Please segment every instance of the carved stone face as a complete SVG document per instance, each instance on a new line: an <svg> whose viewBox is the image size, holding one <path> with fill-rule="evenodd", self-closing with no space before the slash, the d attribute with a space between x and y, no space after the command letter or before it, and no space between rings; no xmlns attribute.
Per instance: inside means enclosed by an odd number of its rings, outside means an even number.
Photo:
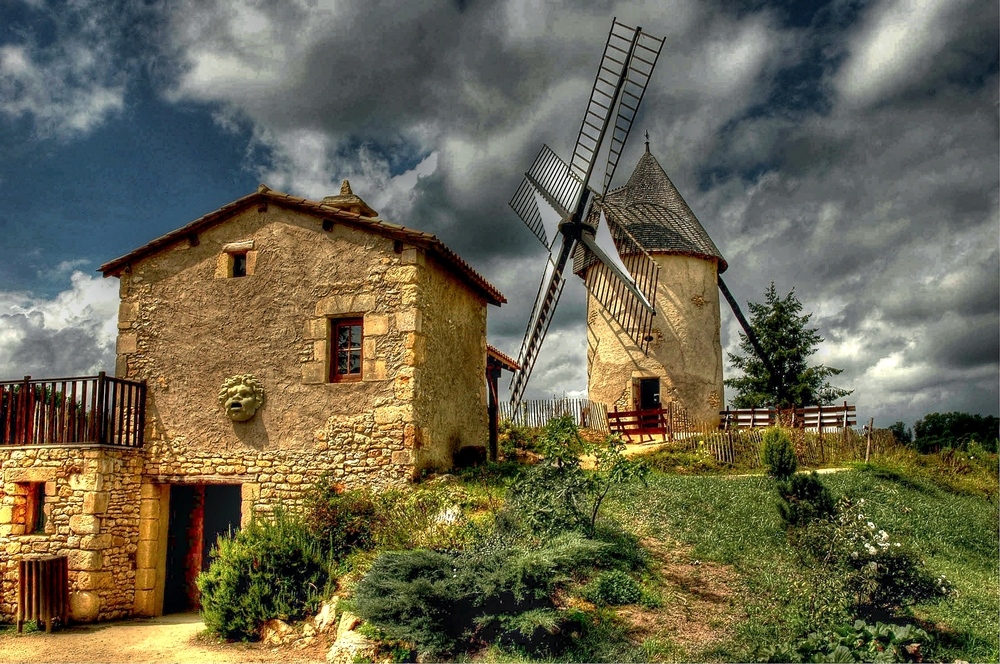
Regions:
<svg viewBox="0 0 1000 664"><path fill-rule="evenodd" d="M218 397L219 402L231 420L239 422L249 421L264 404L264 389L252 374L245 374L231 377L225 381Z"/></svg>

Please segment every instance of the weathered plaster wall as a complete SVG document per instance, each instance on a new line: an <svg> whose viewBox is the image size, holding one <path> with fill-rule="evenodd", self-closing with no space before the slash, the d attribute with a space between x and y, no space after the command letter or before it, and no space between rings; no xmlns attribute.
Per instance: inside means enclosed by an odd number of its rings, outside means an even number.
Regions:
<svg viewBox="0 0 1000 664"><path fill-rule="evenodd" d="M0 498L0 619L13 620L16 615L18 560L28 556L55 555L68 556L71 610L71 619L76 621L107 620L130 615L133 607L136 567L135 562L139 539L139 503L141 459L136 451L102 447L19 447L0 449L0 474L3 480ZM44 533L24 535L23 514L17 513L23 504L23 484L44 482L44 510L47 518Z"/></svg>
<svg viewBox="0 0 1000 664"><path fill-rule="evenodd" d="M717 424L724 399L722 353L720 337L720 312L716 262L688 256L653 254L660 269L649 356L643 355L595 299L588 295L588 398L624 409L633 408L632 378L660 377L661 404L671 401L681 404L692 422Z"/></svg>
<svg viewBox="0 0 1000 664"><path fill-rule="evenodd" d="M414 403L422 438L422 445L417 458L418 467L447 468L451 466L453 453L463 446L486 446L488 436L487 398L485 381L486 359L486 303L439 269L425 269L420 290L422 301L421 331L417 367L417 390Z"/></svg>
<svg viewBox="0 0 1000 664"><path fill-rule="evenodd" d="M255 461L287 469L282 472L238 471L262 475L262 502L297 492L304 466L331 470L348 484L401 482L413 475L404 435L406 424L412 421L412 392L396 388L403 373L411 305L403 305L407 287L400 277L405 249L397 254L392 240L338 224L325 233L316 218L272 206L262 213L253 207L201 235L197 246L183 245L140 261L122 279L118 372L131 378L148 380L147 459L167 466L147 470L164 476L232 474L235 469L256 468ZM328 383L331 318L364 317L364 379L358 382ZM267 403L248 423L231 422L215 400L225 377L252 372L265 386ZM255 251L253 274L239 278L219 277L219 257L225 244L252 241Z"/></svg>

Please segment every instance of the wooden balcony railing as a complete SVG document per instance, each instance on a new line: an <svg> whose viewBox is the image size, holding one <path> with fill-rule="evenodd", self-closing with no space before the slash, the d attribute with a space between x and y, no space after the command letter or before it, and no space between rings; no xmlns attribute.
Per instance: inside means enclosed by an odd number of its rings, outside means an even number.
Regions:
<svg viewBox="0 0 1000 664"><path fill-rule="evenodd" d="M35 380L26 375L23 380L0 382L0 445L34 445L90 443L139 448L143 445L146 387L145 383L110 377L102 371L98 376Z"/></svg>

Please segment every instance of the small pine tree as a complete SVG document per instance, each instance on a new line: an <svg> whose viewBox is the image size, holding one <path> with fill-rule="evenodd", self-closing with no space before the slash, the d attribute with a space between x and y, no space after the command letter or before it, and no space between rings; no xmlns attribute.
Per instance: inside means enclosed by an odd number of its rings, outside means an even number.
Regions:
<svg viewBox="0 0 1000 664"><path fill-rule="evenodd" d="M791 290L785 298L778 297L773 281L766 294L765 304L749 302L750 324L777 375L771 376L764 362L758 357L746 334L740 333L740 348L744 355L728 354L731 365L742 372L741 376L725 380L725 385L737 391L731 403L735 408L761 408L771 406L785 408L832 403L853 392L831 386L826 378L840 374L842 370L821 365L809 367L808 359L823 341L816 329L806 327L812 314L800 315L802 305Z"/></svg>
<svg viewBox="0 0 1000 664"><path fill-rule="evenodd" d="M792 442L787 434L779 428L770 428L763 435L763 456L765 464L768 468L769 475L779 480L786 480L797 471L797 460Z"/></svg>

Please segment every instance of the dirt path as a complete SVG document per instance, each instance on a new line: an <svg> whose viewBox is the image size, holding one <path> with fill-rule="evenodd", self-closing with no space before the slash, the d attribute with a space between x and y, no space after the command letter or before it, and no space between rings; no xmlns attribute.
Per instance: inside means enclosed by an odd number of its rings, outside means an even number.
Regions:
<svg viewBox="0 0 1000 664"><path fill-rule="evenodd" d="M148 619L138 619L107 623L74 626L48 634L43 633L19 634L11 632L0 633L0 662L296 662L325 663L326 648L318 642L307 649L277 648L257 644L221 643L200 635L204 630L204 624L195 612Z"/></svg>

